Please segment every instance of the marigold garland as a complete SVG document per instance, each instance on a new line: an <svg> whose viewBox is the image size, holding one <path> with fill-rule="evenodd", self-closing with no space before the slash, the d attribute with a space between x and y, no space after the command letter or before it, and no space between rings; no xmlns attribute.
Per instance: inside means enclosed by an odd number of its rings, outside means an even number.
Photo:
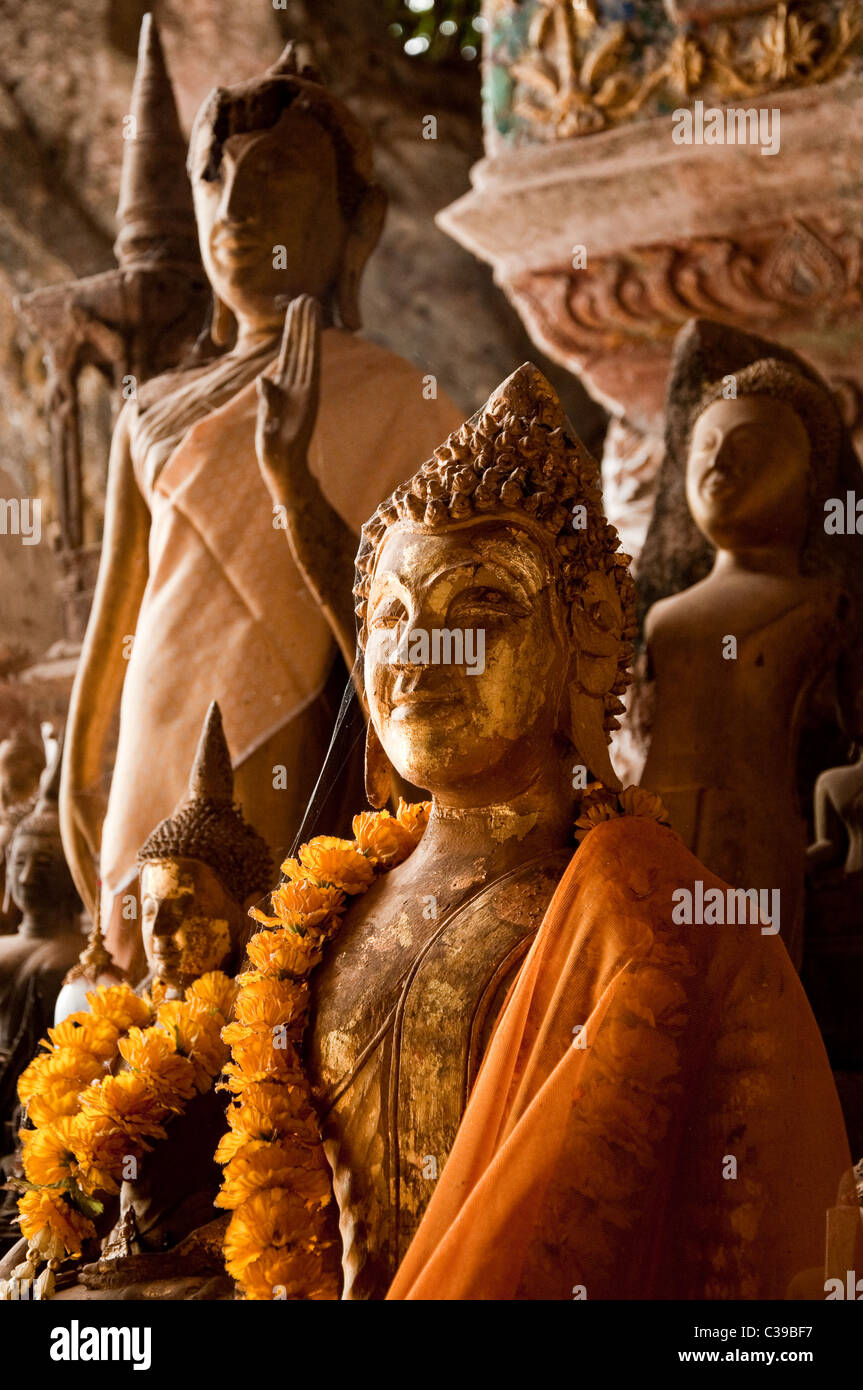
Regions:
<svg viewBox="0 0 863 1390"><path fill-rule="evenodd" d="M322 958L325 945L335 935L351 899L367 891L378 876L405 860L423 837L432 803L408 805L401 800L395 816L386 811L361 813L353 819L354 840L318 836L282 865L284 880L270 895L270 914L253 908L250 915L262 925L247 947L251 968L239 976L234 1019L221 1033L232 1052L223 1083L235 1098L228 1111L229 1129L217 1149L216 1160L225 1165L218 1205L232 1212L225 1243L226 1268L247 1300L338 1298L339 1252L330 1232L331 1180L301 1055L309 1004L308 977Z"/></svg>
<svg viewBox="0 0 863 1390"><path fill-rule="evenodd" d="M219 1036L232 1011L235 983L219 971L208 973L189 986L182 1000L157 1003L124 984L98 988L87 995L90 1012L75 1013L54 1028L20 1078L17 1092L34 1127L20 1130L26 1190L18 1202L20 1229L29 1242L26 1260L14 1270L2 1294L7 1297L15 1280L34 1278L41 1263L48 1263L35 1285L37 1298L51 1297L55 1268L67 1256L80 1256L83 1242L97 1233L93 1218L104 1210L100 1194L117 1194L127 1159L140 1156L166 1134L165 1123L197 1093L208 1090L224 1064L227 1051ZM121 1057L127 1069L113 1074L109 1068Z"/></svg>

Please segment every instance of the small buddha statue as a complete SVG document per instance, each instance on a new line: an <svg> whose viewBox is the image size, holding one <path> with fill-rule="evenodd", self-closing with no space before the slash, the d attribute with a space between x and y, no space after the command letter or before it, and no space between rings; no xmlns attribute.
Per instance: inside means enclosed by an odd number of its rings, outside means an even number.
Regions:
<svg viewBox="0 0 863 1390"><path fill-rule="evenodd" d="M210 333L191 362L145 383L120 414L111 450L100 574L70 706L61 808L68 862L92 913L100 874L106 942L120 967L129 969L141 940L133 920L122 912L122 895L135 890L135 853L156 819L168 814L179 798L208 702L215 695L231 730L238 802L274 849L286 850L311 790L313 773L328 745L334 709L344 685L327 619L284 545L285 513L264 487L255 446L267 423L267 401L259 401L258 379L278 361L286 301L305 290L324 304L327 324L322 337L321 402L311 444L311 467L333 508L355 534L371 509L459 419L443 393L430 394L414 366L358 336L360 280L381 233L387 199L373 177L371 137L351 113L290 50L259 79L210 93L193 125L188 162L203 262L214 295ZM122 696L119 735L106 808L112 720Z"/></svg>
<svg viewBox="0 0 863 1390"><path fill-rule="evenodd" d="M157 1000L181 999L186 988L208 971L235 972L241 962L250 924L245 910L271 878L271 861L267 846L235 806L231 762L217 703L210 705L185 796L174 812L155 829L139 851L141 929L148 974L142 985ZM221 1238L225 1218L217 1219L213 1205L220 1177L212 1156L224 1127L224 1099L214 1089L194 1097L171 1122L167 1138L142 1158L136 1179L122 1181L115 1223L103 1239L100 1259L83 1266L75 1283L65 1288L59 1279L57 1298L135 1298L146 1284L147 1298L230 1298L234 1287L224 1273Z"/></svg>
<svg viewBox="0 0 863 1390"><path fill-rule="evenodd" d="M607 753L631 654L635 602L626 558L602 511L598 466L576 438L548 381L526 363L377 510L362 532L355 588L363 692L367 707L366 776L369 802L382 808L395 772L432 795L420 842L383 872L369 870L358 816L354 842L316 836L285 867L289 900L299 900L293 877L304 864L312 907L341 889L349 896L339 928L313 972L305 1060L340 1215L344 1299L730 1298L780 1296L796 1272L817 1264L839 1175L851 1165L838 1102L813 1019L782 946L757 926L683 928L672 910L681 892L726 890L666 826L658 799L634 787L621 792ZM299 307L283 379L282 467L294 485L301 473L305 422L314 411L313 314ZM262 1191L254 1222L241 1222L245 1261L254 1260L256 1235L285 1194ZM723 1154L745 1165L745 1183L722 1180ZM396 848L407 827L385 818L378 826ZM275 1150L272 1181L283 1186ZM277 953L277 930L263 944Z"/></svg>
<svg viewBox="0 0 863 1390"><path fill-rule="evenodd" d="M81 904L65 860L60 835L58 804L60 756L59 749L51 769L44 773L35 807L19 821L6 850L6 891L21 915L16 933L0 938L0 1118L2 1122L2 1153L9 1153L14 1147L17 1079L53 1020L55 1001L64 977L81 950L82 938L79 922Z"/></svg>
<svg viewBox="0 0 863 1390"><path fill-rule="evenodd" d="M846 765L825 770L816 781L814 799L814 839L807 849L807 860L811 872L840 868L845 879L856 878L863 873L863 742L857 742L852 749L852 760Z"/></svg>
<svg viewBox="0 0 863 1390"><path fill-rule="evenodd" d="M853 735L860 722L859 644L854 636L861 611L861 539L825 534L825 501L859 484L860 470L833 399L823 381L791 352L719 324L692 322L678 338L668 393L668 441L654 523L642 557L639 580L648 609L644 626L648 681L654 681L652 725L642 784L660 794L680 835L706 865L736 888L778 891L782 938L798 968L802 958L806 827L798 799L798 750L813 691L832 676L846 733Z"/></svg>
<svg viewBox="0 0 863 1390"><path fill-rule="evenodd" d="M16 729L9 737L0 741L0 935L15 931L20 919L19 910L6 891L6 850L16 826L34 806L40 778L45 766L45 756L41 745Z"/></svg>

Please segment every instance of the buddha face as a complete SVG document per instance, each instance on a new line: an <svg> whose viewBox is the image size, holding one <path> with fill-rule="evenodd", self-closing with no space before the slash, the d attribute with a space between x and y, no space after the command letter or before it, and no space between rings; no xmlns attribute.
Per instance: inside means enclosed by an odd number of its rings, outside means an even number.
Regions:
<svg viewBox="0 0 863 1390"><path fill-rule="evenodd" d="M806 530L810 483L810 445L805 427L796 412L784 402L764 396L756 395L714 402L699 417L692 432L687 471L687 498L693 518L703 534L719 548L734 549L749 546L802 546Z"/></svg>
<svg viewBox="0 0 863 1390"><path fill-rule="evenodd" d="M286 302L303 292L324 300L337 279L349 232L339 203L336 153L330 136L318 122L303 112L286 110L272 129L235 135L224 141L217 177L203 178L213 137L212 128L204 124L197 130L192 155L193 191L203 263L215 293L234 313L257 321L281 323Z"/></svg>
<svg viewBox="0 0 863 1390"><path fill-rule="evenodd" d="M78 911L79 903L63 852L58 831L55 835L28 832L26 824L14 834L7 853L7 879L11 899L26 919L35 917L56 924L58 931L66 929L70 919Z"/></svg>
<svg viewBox="0 0 863 1390"><path fill-rule="evenodd" d="M538 540L513 522L473 522L435 534L401 525L389 529L377 561L369 597L364 677L371 717L383 747L394 767L407 779L456 805L476 805L506 799L527 784L554 739L568 670L569 655L566 630L548 555Z"/></svg>
<svg viewBox="0 0 863 1390"><path fill-rule="evenodd" d="M226 964L244 921L241 908L225 890L211 868L197 860L177 858L147 862L140 869L143 945L147 960L157 980L166 986L181 990L208 971L219 969Z"/></svg>

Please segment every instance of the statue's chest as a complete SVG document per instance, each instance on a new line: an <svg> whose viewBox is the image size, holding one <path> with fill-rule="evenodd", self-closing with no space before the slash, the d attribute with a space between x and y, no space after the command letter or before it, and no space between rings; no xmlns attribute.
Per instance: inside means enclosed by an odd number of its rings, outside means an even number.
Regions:
<svg viewBox="0 0 863 1390"><path fill-rule="evenodd" d="M450 911L436 915L435 899L406 902L401 914L338 938L314 979L312 1018L307 1043L308 1060L342 1216L346 1285L356 1297L381 1297L417 1226L448 1156L491 1031L572 851L562 850L535 860L481 888Z"/></svg>

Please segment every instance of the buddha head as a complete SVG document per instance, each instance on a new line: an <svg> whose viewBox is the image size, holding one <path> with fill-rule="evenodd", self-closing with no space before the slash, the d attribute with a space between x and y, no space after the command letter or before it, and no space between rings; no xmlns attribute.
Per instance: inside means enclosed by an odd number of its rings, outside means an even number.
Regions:
<svg viewBox="0 0 863 1390"><path fill-rule="evenodd" d="M155 980L170 994L180 993L204 972L232 967L241 956L248 932L247 903L263 894L272 876L272 863L267 845L246 821L233 799L233 774L218 706L214 701L208 712L191 773L187 798L156 828L138 854L144 952Z"/></svg>
<svg viewBox="0 0 863 1390"><path fill-rule="evenodd" d="M191 134L188 162L204 265L216 296L217 312L212 335L218 343L230 337L230 315L280 328L286 304L300 293L312 294L349 329L359 328L358 290L363 269L380 236L386 209L386 195L372 180L372 154L370 137L346 106L329 94L312 68L300 67L290 43L279 61L258 80L212 91L199 112Z"/></svg>
<svg viewBox="0 0 863 1390"><path fill-rule="evenodd" d="M824 390L777 358L761 358L721 382L708 385L694 412L688 450L686 488L690 510L698 528L719 549L782 547L800 555L805 541L815 496L826 493L825 482L834 478L841 426L837 410Z"/></svg>
<svg viewBox="0 0 863 1390"><path fill-rule="evenodd" d="M602 511L598 465L574 435L553 389L536 368L527 363L503 383L480 411L449 438L411 480L400 486L364 527L357 562L355 594L370 720L367 771L384 757L404 778L457 806L504 801L539 773L542 761L553 755L580 762L608 786L619 786L608 755L608 740L626 683L633 631L633 592L626 558ZM380 780L366 776L371 801L382 804Z"/></svg>
<svg viewBox="0 0 863 1390"><path fill-rule="evenodd" d="M0 815L32 801L36 794L40 777L45 765L43 746L16 730L7 738L0 742Z"/></svg>
<svg viewBox="0 0 863 1390"><path fill-rule="evenodd" d="M794 351L764 338L707 319L693 319L680 331L676 340L665 405L665 454L660 472L653 515L639 560L637 583L642 614L660 599L689 587L709 574L717 550L774 552L785 573L790 564L804 575L833 575L857 601L863 594L855 538L824 536L825 500L860 487L860 464L828 384Z"/></svg>
<svg viewBox="0 0 863 1390"><path fill-rule="evenodd" d="M22 914L21 931L37 930L44 934L58 935L76 929L76 920L82 906L64 855L60 833L58 797L62 749L58 746L52 766L43 774L35 807L18 822L6 850L6 886L7 904L10 899Z"/></svg>

